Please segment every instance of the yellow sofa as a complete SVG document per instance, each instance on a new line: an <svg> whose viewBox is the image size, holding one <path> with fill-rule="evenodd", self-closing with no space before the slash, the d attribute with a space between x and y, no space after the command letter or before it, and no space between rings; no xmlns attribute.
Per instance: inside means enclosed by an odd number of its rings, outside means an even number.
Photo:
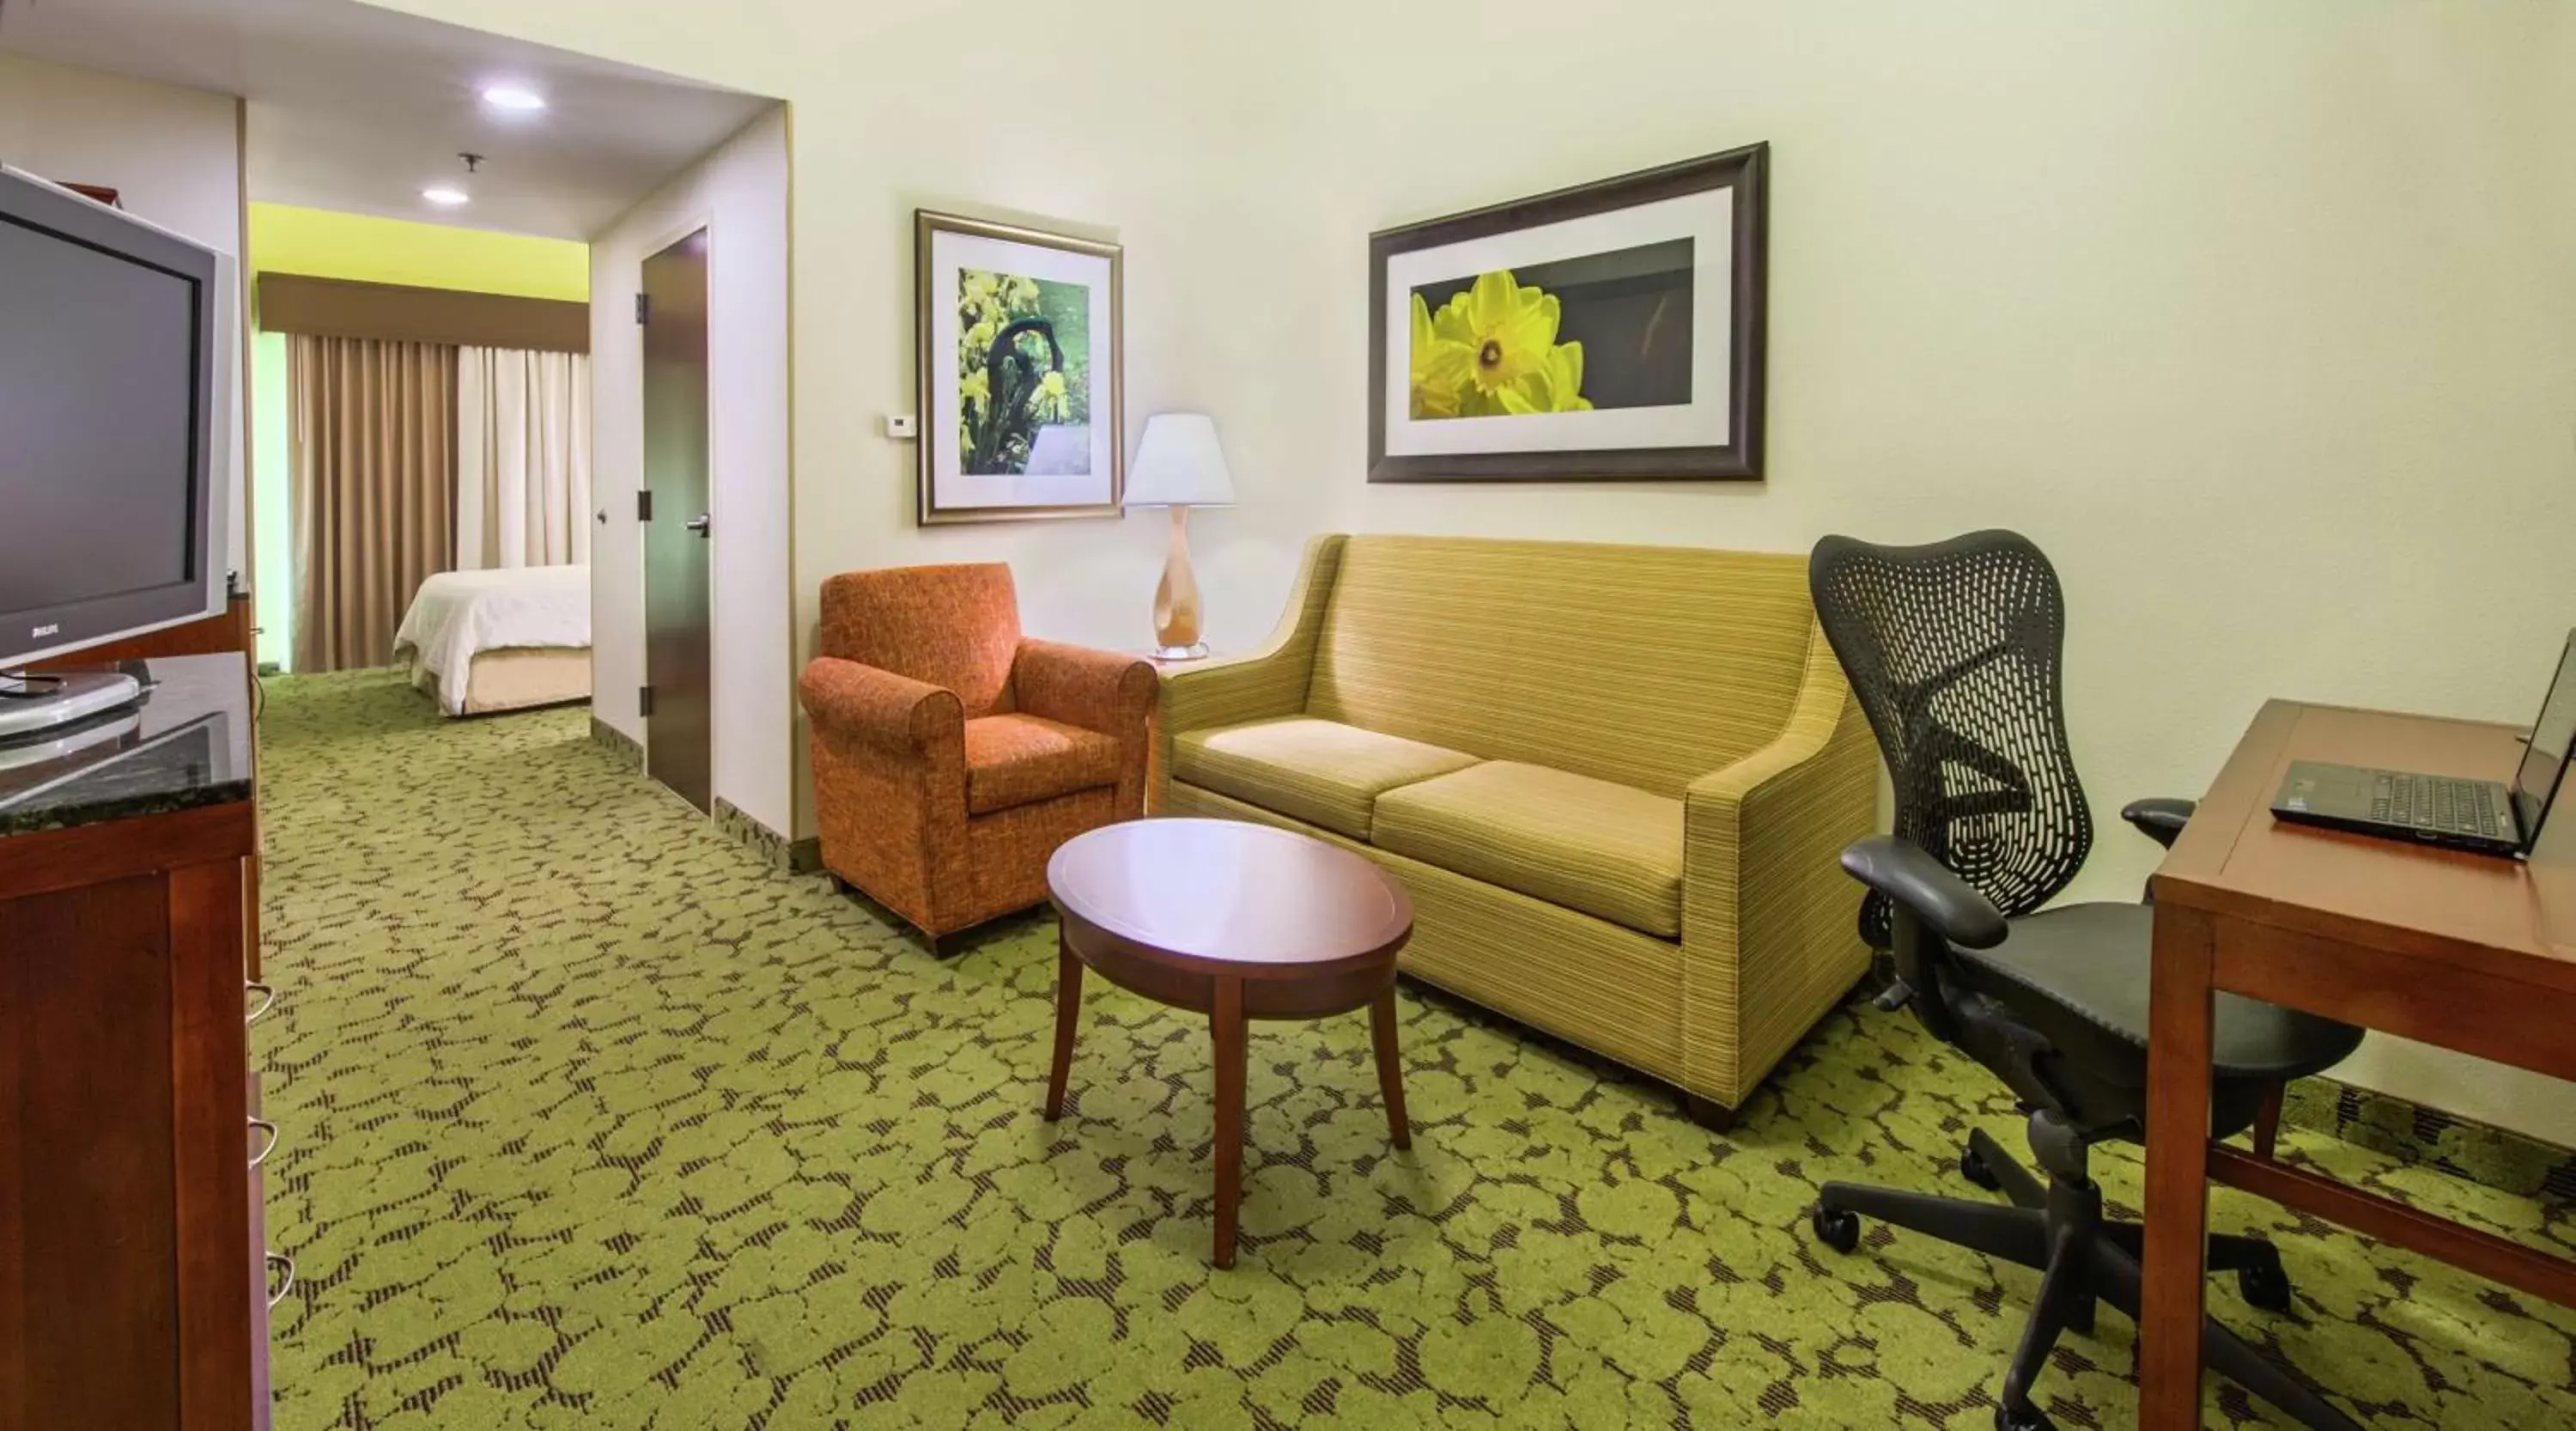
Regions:
<svg viewBox="0 0 2576 1431"><path fill-rule="evenodd" d="M1159 812L1254 820L1297 830L1365 854L1401 878L1416 904L1417 930L1402 959L1407 973L1679 1087L1695 1117L1722 1128L1773 1066L1866 970L1870 955L1856 933L1859 892L1837 867L1838 852L1874 827L1877 759L1866 723L1812 615L1803 556L1543 542L1331 535L1312 543L1278 632L1261 652L1167 673L1162 686Z"/></svg>

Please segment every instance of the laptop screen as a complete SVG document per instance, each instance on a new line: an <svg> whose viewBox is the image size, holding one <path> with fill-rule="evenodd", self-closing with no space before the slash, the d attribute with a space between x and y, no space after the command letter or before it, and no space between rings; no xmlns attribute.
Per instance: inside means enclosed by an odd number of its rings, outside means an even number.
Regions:
<svg viewBox="0 0 2576 1431"><path fill-rule="evenodd" d="M2511 793L2520 834L2527 847L2537 839L2539 826L2556 792L2572 744L2576 744L2576 631L2572 633L2545 702L2532 728L2527 748L2512 784Z"/></svg>

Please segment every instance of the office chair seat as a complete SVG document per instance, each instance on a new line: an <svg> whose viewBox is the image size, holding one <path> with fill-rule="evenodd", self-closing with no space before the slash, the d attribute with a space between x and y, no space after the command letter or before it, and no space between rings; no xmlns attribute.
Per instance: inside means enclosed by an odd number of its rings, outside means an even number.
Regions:
<svg viewBox="0 0 2576 1431"><path fill-rule="evenodd" d="M2127 1057L2115 1046L2075 1054L2096 1077L2143 1089L2146 1082L2153 906L2117 903L2063 905L2009 921L2009 937L1991 949L1956 948L1953 954L1974 985L2004 980L2082 1020L2089 1030L2051 1033L2072 1040L2089 1031L2126 1045ZM2310 1014L2222 992L2213 1006L2213 1056L2221 1106L2232 1103L2230 1083L2254 1085L2245 1095L2258 1103L2265 1087L2330 1069L2357 1048L2363 1030ZM1987 986L1982 991L2009 1000L2029 1016L2033 1011L2025 998ZM2246 1126L2221 1127L2221 1137Z"/></svg>

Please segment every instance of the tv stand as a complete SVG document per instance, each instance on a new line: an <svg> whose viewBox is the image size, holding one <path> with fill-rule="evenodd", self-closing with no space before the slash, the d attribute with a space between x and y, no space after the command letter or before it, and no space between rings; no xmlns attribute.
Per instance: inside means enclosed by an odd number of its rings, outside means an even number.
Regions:
<svg viewBox="0 0 2576 1431"><path fill-rule="evenodd" d="M244 967L258 830L250 694L240 655L159 659L133 668L151 687L134 739L0 775L0 1209L0 1428L96 1431L264 1431L270 1424L266 1392L269 1304L291 1295L292 1264L268 1254L261 1178L277 1128L263 1119L249 1045L269 990L246 987ZM285 1150L311 1131L287 1127Z"/></svg>
<svg viewBox="0 0 2576 1431"><path fill-rule="evenodd" d="M25 671L0 671L0 741L48 732L98 714L131 705L140 699L144 688L134 676L117 672L42 673Z"/></svg>

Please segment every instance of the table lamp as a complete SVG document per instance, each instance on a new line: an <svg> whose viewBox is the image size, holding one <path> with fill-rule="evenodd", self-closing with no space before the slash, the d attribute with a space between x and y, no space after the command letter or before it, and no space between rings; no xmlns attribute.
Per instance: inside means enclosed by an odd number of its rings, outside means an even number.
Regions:
<svg viewBox="0 0 2576 1431"><path fill-rule="evenodd" d="M1227 506L1235 502L1230 473L1211 417L1194 413L1165 413L1148 417L1127 477L1123 503L1129 508L1167 507L1171 515L1169 554L1155 598L1156 660L1194 660L1208 655L1202 638L1200 592L1189 560L1186 519L1191 506Z"/></svg>

